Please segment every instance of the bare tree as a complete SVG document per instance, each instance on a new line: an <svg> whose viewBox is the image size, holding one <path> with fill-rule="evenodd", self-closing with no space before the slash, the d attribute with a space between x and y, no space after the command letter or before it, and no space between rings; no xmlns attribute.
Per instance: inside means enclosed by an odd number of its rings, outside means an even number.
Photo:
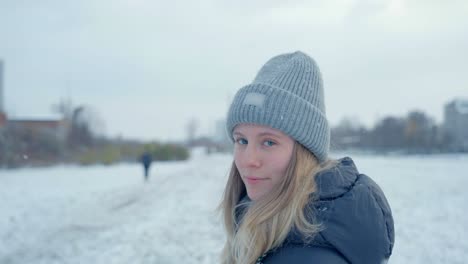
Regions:
<svg viewBox="0 0 468 264"><path fill-rule="evenodd" d="M53 110L61 115L64 120L68 125L68 131L67 142L70 147L74 148L91 146L93 143L96 136L102 132L103 128L103 121L99 117L96 111L89 106L81 105L75 106L70 99L63 99L57 104L53 106Z"/></svg>

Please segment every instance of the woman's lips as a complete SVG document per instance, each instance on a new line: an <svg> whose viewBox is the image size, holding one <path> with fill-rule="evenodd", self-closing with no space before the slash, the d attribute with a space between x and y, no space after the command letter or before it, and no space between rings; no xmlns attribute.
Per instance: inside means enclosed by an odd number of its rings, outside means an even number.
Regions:
<svg viewBox="0 0 468 264"><path fill-rule="evenodd" d="M248 176L249 177L245 177L245 180L250 184L257 184L262 182L266 180L267 180L267 178L263 178Z"/></svg>

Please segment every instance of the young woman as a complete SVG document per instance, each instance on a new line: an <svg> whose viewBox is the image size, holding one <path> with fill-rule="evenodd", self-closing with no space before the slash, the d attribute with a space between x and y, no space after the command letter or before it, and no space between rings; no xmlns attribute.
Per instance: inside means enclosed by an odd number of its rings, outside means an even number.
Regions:
<svg viewBox="0 0 468 264"><path fill-rule="evenodd" d="M394 241L394 229L391 209L382 191L374 181L364 174L360 174L349 157L333 160L328 157L330 132L325 113L324 96L321 73L314 60L302 52L274 56L261 68L253 82L238 91L229 109L227 119L227 130L234 143L234 159L221 206L228 236L222 255L222 264L277 264L281 263L374 264L386 263L392 252Z"/></svg>

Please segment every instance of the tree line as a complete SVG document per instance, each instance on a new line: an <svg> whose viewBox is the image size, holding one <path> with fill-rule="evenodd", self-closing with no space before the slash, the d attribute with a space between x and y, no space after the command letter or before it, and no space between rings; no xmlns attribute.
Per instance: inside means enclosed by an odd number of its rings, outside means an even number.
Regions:
<svg viewBox="0 0 468 264"><path fill-rule="evenodd" d="M28 127L10 125L0 128L0 167L12 168L26 166L43 166L61 163L69 163L85 165L96 164L110 164L120 162L132 162L139 161L140 155L144 152L150 152L156 161L179 160L185 160L190 156L187 148L179 144L155 142L144 142L133 140L127 140L119 137L113 139L100 135L102 123L90 106L74 105L68 101L63 101L53 107L54 111L61 115L65 130L62 138L46 129L32 129Z"/></svg>
<svg viewBox="0 0 468 264"><path fill-rule="evenodd" d="M458 149L455 141L446 133L441 125L437 125L434 120L422 111L411 111L405 117L387 116L377 121L373 128L368 129L361 125L355 120L348 118L343 119L339 124L331 129L331 146L333 150L347 150L351 149L360 150L365 150L382 153L395 152L412 154L424 154L449 152L468 151L468 150Z"/></svg>

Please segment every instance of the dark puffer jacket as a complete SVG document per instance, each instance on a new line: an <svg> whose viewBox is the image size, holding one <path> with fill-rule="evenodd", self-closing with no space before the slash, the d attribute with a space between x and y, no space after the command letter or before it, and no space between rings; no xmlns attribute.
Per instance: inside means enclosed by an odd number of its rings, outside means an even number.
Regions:
<svg viewBox="0 0 468 264"><path fill-rule="evenodd" d="M345 157L334 167L320 173L316 179L319 197L317 201L310 205L318 222L322 223L323 229L312 241L305 241L299 233L291 231L283 245L260 258L258 262L263 264L312 263L343 264L349 263L354 264L377 264L386 263L391 254L394 243L394 225L390 207L381 189L371 178L358 172L351 158Z"/></svg>

